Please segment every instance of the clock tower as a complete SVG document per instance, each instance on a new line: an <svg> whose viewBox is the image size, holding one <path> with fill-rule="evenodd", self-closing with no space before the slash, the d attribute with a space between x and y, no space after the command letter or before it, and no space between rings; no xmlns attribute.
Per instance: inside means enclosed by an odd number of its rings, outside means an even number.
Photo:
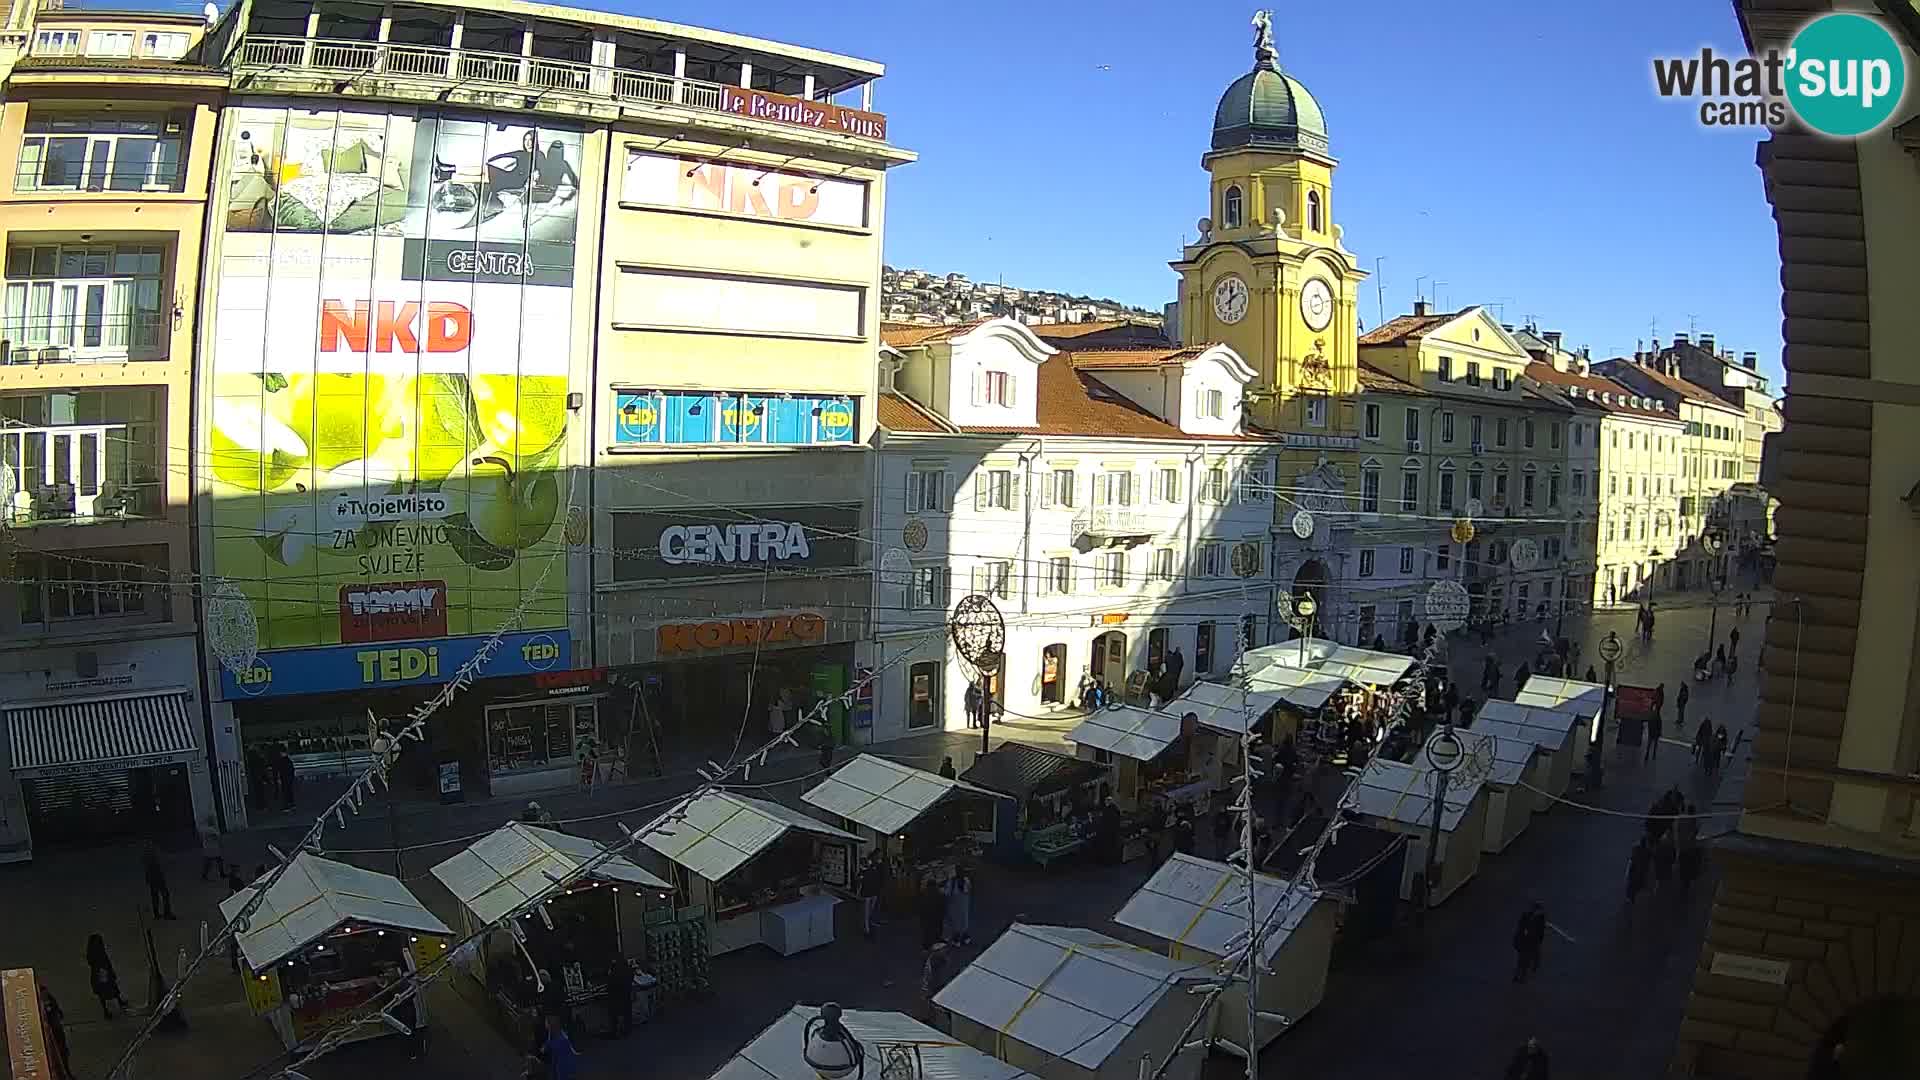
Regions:
<svg viewBox="0 0 1920 1080"><path fill-rule="evenodd" d="M1255 13L1254 67L1227 88L1216 109L1210 149L1201 162L1210 175L1208 212L1201 220L1201 235L1171 266L1181 274L1179 323L1183 344L1226 343L1256 369L1247 416L1260 427L1299 436L1300 445L1336 449L1355 434L1353 395L1357 392L1357 287L1366 275L1342 241L1331 211L1333 167L1323 112L1303 85L1280 67L1268 12Z"/></svg>

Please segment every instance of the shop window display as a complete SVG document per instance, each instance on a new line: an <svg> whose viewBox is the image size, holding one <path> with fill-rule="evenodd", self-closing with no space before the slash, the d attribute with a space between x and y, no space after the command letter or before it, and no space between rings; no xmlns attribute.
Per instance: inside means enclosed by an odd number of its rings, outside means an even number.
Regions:
<svg viewBox="0 0 1920 1080"><path fill-rule="evenodd" d="M596 703L535 703L493 707L487 711L487 747L489 772L494 775L575 765L582 755L592 753L598 742L598 719Z"/></svg>

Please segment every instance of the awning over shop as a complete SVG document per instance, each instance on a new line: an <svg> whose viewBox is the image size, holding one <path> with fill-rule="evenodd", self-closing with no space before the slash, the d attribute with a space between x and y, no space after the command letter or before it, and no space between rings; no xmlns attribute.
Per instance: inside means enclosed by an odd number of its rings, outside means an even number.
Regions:
<svg viewBox="0 0 1920 1080"><path fill-rule="evenodd" d="M349 921L384 928L440 935L450 934L450 930L428 910L395 877L301 852L268 892L265 900L250 918L250 930L239 935L240 948L250 968L259 971L299 951ZM256 890L250 887L222 901L219 909L228 920L236 916Z"/></svg>
<svg viewBox="0 0 1920 1080"><path fill-rule="evenodd" d="M1425 825L1431 822L1437 776L1432 768L1396 762L1376 757L1368 765L1354 785L1356 808L1363 815L1404 825ZM1481 778L1462 774L1467 770L1457 770L1450 779L1442 815L1442 831L1453 831L1471 806L1482 785Z"/></svg>
<svg viewBox="0 0 1920 1080"><path fill-rule="evenodd" d="M1245 734L1249 724L1257 724L1264 715L1284 698L1284 692L1260 685L1245 691L1218 683L1200 681L1194 683L1182 696L1163 708L1167 711L1181 717L1190 712L1196 716L1199 724L1213 730L1237 736Z"/></svg>
<svg viewBox="0 0 1920 1080"><path fill-rule="evenodd" d="M874 755L862 753L801 797L805 803L868 827L883 835L894 835L904 830L942 800L957 792L968 792L996 799L1009 797L963 781L950 779Z"/></svg>
<svg viewBox="0 0 1920 1080"><path fill-rule="evenodd" d="M1527 679L1524 689L1514 697L1514 703L1572 712L1588 718L1598 715L1604 705L1606 689L1602 685L1584 681L1535 675Z"/></svg>
<svg viewBox="0 0 1920 1080"><path fill-rule="evenodd" d="M1136 761L1147 762L1155 759L1180 737L1182 724L1179 716L1133 706L1097 709L1065 736L1069 742L1105 750Z"/></svg>
<svg viewBox="0 0 1920 1080"><path fill-rule="evenodd" d="M1357 684L1375 687L1390 686L1404 676L1415 663L1409 656L1357 648L1322 639L1310 639L1305 644L1304 652L1300 641L1284 642L1250 650L1244 655L1248 668L1257 673L1272 665L1280 665L1332 675Z"/></svg>
<svg viewBox="0 0 1920 1080"><path fill-rule="evenodd" d="M935 997L935 1003L969 1020L1085 1069L1096 1071L1177 984L1209 975L1206 967L1178 962L1087 929L1015 923Z"/></svg>
<svg viewBox="0 0 1920 1080"><path fill-rule="evenodd" d="M841 1016L841 1024L872 1053L876 1045L912 1046L919 1071L913 1075L931 1080L1037 1080L1031 1074L991 1057L903 1013L847 1010ZM817 1080L819 1074L805 1063L797 1049L803 1044L807 1024L820 1013L816 1007L794 1006L720 1068L709 1080Z"/></svg>
<svg viewBox="0 0 1920 1080"><path fill-rule="evenodd" d="M1246 877L1243 869L1177 852L1128 900L1112 921L1177 945L1221 957L1240 947L1246 941L1248 921ZM1287 881L1260 873L1254 877L1255 916L1261 925L1272 924L1260 957L1267 966L1294 929L1308 916L1318 896L1304 884L1289 894ZM1287 906L1278 916L1274 914L1284 897Z"/></svg>
<svg viewBox="0 0 1920 1080"><path fill-rule="evenodd" d="M683 821L668 821L648 829L642 841L657 852L708 881L719 882L795 829L824 838L858 842L858 838L783 805L717 790L701 796L687 807Z"/></svg>
<svg viewBox="0 0 1920 1080"><path fill-rule="evenodd" d="M432 868L432 872L480 922L491 922L545 891L555 881L571 873L601 853L602 847L592 840L513 821ZM590 876L595 879L627 883L648 889L671 891L674 886L620 855L598 865Z"/></svg>
<svg viewBox="0 0 1920 1080"><path fill-rule="evenodd" d="M1474 728L1478 729L1483 722L1499 722L1537 730L1542 734L1538 744L1550 751L1558 751L1584 718L1574 712L1495 699L1491 699L1480 704L1475 713Z"/></svg>
<svg viewBox="0 0 1920 1080"><path fill-rule="evenodd" d="M81 773L104 767L130 768L190 761L202 756L198 736L199 726L189 707L191 696L185 690L23 706L9 709L6 716L14 776L24 778Z"/></svg>
<svg viewBox="0 0 1920 1080"><path fill-rule="evenodd" d="M1092 763L1032 746L1009 742L975 758L974 762L959 778L965 781L1018 799L1049 795L1098 778L1103 770Z"/></svg>
<svg viewBox="0 0 1920 1080"><path fill-rule="evenodd" d="M1346 680L1341 676L1310 671L1278 664L1269 664L1251 672L1248 684L1256 691L1276 693L1285 702L1310 713L1322 708L1333 695L1346 685Z"/></svg>

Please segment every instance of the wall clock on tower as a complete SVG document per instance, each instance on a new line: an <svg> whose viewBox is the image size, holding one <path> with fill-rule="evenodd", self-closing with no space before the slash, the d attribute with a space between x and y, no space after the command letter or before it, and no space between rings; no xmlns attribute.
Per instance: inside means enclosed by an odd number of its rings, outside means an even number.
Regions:
<svg viewBox="0 0 1920 1080"><path fill-rule="evenodd" d="M1215 315L1224 323L1231 325L1239 322L1246 316L1249 293L1246 284L1239 276L1230 274L1217 281L1212 293L1212 304Z"/></svg>
<svg viewBox="0 0 1920 1080"><path fill-rule="evenodd" d="M1333 312L1333 299L1330 288L1322 278L1311 278L1301 287L1300 302L1302 317L1310 329L1317 332L1325 329L1330 323Z"/></svg>

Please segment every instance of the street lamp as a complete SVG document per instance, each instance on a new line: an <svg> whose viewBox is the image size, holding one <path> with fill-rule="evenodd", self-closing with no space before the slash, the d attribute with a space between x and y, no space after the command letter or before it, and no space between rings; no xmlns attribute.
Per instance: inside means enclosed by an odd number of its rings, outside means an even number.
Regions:
<svg viewBox="0 0 1920 1080"><path fill-rule="evenodd" d="M1711 655L1717 639L1717 623L1718 601L1727 584L1724 575L1718 573L1717 558L1721 545L1720 537L1712 534L1702 534L1701 545L1708 555L1708 585L1712 600L1709 635L1705 651Z"/></svg>
<svg viewBox="0 0 1920 1080"><path fill-rule="evenodd" d="M1606 720L1614 698L1615 672L1617 662L1623 653L1624 648L1615 631L1610 630L1597 646L1597 651L1605 665L1605 679L1602 708L1595 720L1590 739L1588 767L1591 790L1598 790L1603 784L1603 755Z"/></svg>
<svg viewBox="0 0 1920 1080"><path fill-rule="evenodd" d="M1307 663L1307 645L1312 635L1313 618L1317 610L1317 603L1310 592L1301 596L1295 604L1295 612L1304 623L1303 634L1301 639L1300 666L1305 669Z"/></svg>
<svg viewBox="0 0 1920 1080"><path fill-rule="evenodd" d="M1425 744L1425 757L1436 773L1435 793L1423 874L1426 902L1431 907L1437 867L1445 800L1451 773L1460 766L1464 756L1464 747L1448 720Z"/></svg>
<svg viewBox="0 0 1920 1080"><path fill-rule="evenodd" d="M807 1021L803 1031L802 1058L820 1080L844 1080L848 1077L864 1077L865 1049L841 1022L842 1010L835 1002L822 1004L818 1015Z"/></svg>

